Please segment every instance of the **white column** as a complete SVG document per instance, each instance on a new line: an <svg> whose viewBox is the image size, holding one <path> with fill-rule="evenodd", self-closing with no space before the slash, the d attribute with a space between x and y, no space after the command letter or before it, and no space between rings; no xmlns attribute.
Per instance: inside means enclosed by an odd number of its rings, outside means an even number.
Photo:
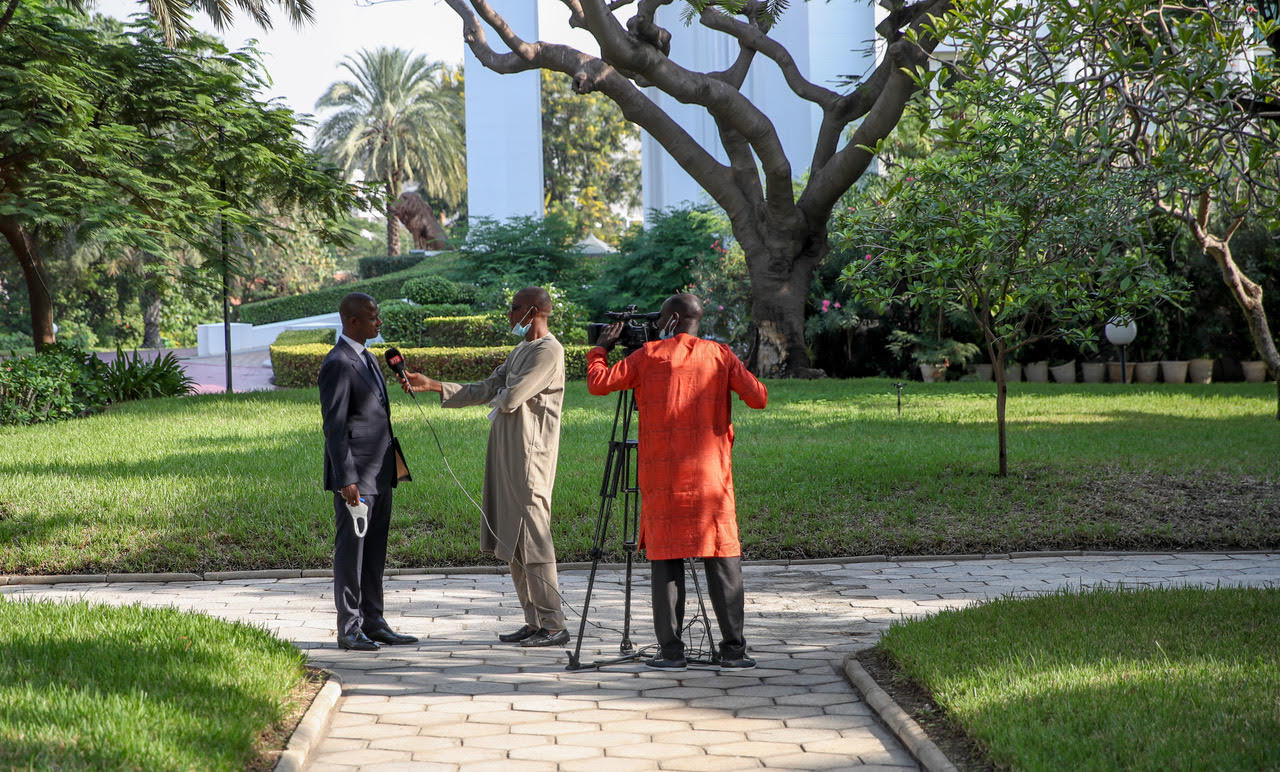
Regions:
<svg viewBox="0 0 1280 772"><path fill-rule="evenodd" d="M787 48L805 77L824 87L842 92L847 90L834 82L840 75L869 75L879 58L879 52L868 51L875 36L874 25L884 14L879 8L858 3L807 3L794 3L770 34ZM797 97L787 85L775 63L758 53L741 91L772 120L790 163L795 180L807 173L821 120L820 108ZM646 133L642 135L642 168L643 204L647 215L651 209L710 200L701 187ZM678 10L667 7L659 12L660 22L672 29L672 60L688 68L702 72L728 67L737 56L737 45L727 36L694 24L686 28L679 20ZM718 160L727 160L713 120L702 107L682 104L652 88L646 92Z"/></svg>
<svg viewBox="0 0 1280 772"><path fill-rule="evenodd" d="M496 73L484 67L467 46L465 60L467 168L469 216L502 219L515 216L542 216L544 209L540 91L539 71L535 70L509 75ZM492 5L524 40L538 40L538 3L531 0L491 0ZM494 32L486 29L489 42L499 53L508 50Z"/></svg>

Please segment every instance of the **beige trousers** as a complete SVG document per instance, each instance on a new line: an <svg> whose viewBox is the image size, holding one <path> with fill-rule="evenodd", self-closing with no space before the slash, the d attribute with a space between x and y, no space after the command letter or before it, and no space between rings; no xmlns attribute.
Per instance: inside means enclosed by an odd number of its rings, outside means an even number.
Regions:
<svg viewBox="0 0 1280 772"><path fill-rule="evenodd" d="M526 624L538 628L556 631L565 629L565 620L561 608L561 601L558 589L557 566L555 562L524 564L512 562L509 566L519 601L524 611Z"/></svg>

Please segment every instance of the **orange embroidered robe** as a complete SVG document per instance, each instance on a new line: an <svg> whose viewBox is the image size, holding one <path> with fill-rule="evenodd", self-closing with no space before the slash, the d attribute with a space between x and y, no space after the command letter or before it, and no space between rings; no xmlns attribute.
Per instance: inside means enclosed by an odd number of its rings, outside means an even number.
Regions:
<svg viewBox="0 0 1280 772"><path fill-rule="evenodd" d="M639 413L638 454L638 480L641 496L639 542L651 560L697 557L731 557L740 555L731 462L733 438L730 392L736 392L746 405L759 410L767 405L767 390L726 346L682 333L664 341L650 342L610 368L603 348L597 347L588 352L588 389L595 396L632 388Z"/></svg>

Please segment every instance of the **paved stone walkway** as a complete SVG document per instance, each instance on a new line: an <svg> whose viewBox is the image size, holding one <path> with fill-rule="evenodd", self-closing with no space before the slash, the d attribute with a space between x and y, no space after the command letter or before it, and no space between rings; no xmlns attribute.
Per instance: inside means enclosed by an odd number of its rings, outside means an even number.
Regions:
<svg viewBox="0 0 1280 772"><path fill-rule="evenodd" d="M6 597L81 598L95 602L169 605L263 625L307 650L313 662L339 672L345 687L333 724L310 768L314 772L346 770L587 770L888 769L915 769L914 761L848 685L839 670L843 655L870 645L893 620L1006 595L1098 584L1280 585L1280 554L1156 554L1005 558L746 567L747 638L759 668L745 672L655 672L630 663L599 670L567 672L565 651L499 645L494 635L523 624L508 577L488 574L418 574L389 577L386 584L387 617L397 629L423 637L419 646L386 648L375 654L339 652L334 646L331 583L326 579L0 586ZM622 626L621 572L602 570L597 580L590 620L609 627ZM651 643L645 570L635 576L637 616L632 639L641 646ZM583 659L613 655L621 638L614 630L588 627ZM578 605L585 595L586 571L562 572L562 594Z"/></svg>

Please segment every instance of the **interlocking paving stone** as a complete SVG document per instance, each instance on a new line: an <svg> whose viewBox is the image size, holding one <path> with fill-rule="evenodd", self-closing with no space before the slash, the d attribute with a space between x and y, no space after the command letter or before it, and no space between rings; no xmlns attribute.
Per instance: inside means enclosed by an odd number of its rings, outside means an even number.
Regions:
<svg viewBox="0 0 1280 772"><path fill-rule="evenodd" d="M341 652L334 645L332 582L326 575L208 581L35 584L0 583L0 595L8 599L41 598L177 607L262 626L292 640L317 665L335 669L345 685L327 736L318 745L310 772L372 772L376 770L550 770L604 772L650 769L911 769L915 763L838 671L843 655L871 645L897 619L965 606L1005 594L1030 595L1065 587L1100 585L1280 584L1280 556L1265 554L1176 554L1154 553L939 560L745 566L747 639L759 668L735 672L696 670L674 673L647 669L640 661L570 672L564 649L530 650L497 642L496 635L524 624L509 577L494 573L399 574L386 581L386 614L393 628L422 637L418 645L389 647L373 653ZM621 570L601 568L581 657L585 663L617 656L623 620ZM639 647L652 645L647 600L633 594L632 640ZM562 570L562 591L569 603L581 603L587 571ZM647 589L648 575L641 563L634 586Z"/></svg>

